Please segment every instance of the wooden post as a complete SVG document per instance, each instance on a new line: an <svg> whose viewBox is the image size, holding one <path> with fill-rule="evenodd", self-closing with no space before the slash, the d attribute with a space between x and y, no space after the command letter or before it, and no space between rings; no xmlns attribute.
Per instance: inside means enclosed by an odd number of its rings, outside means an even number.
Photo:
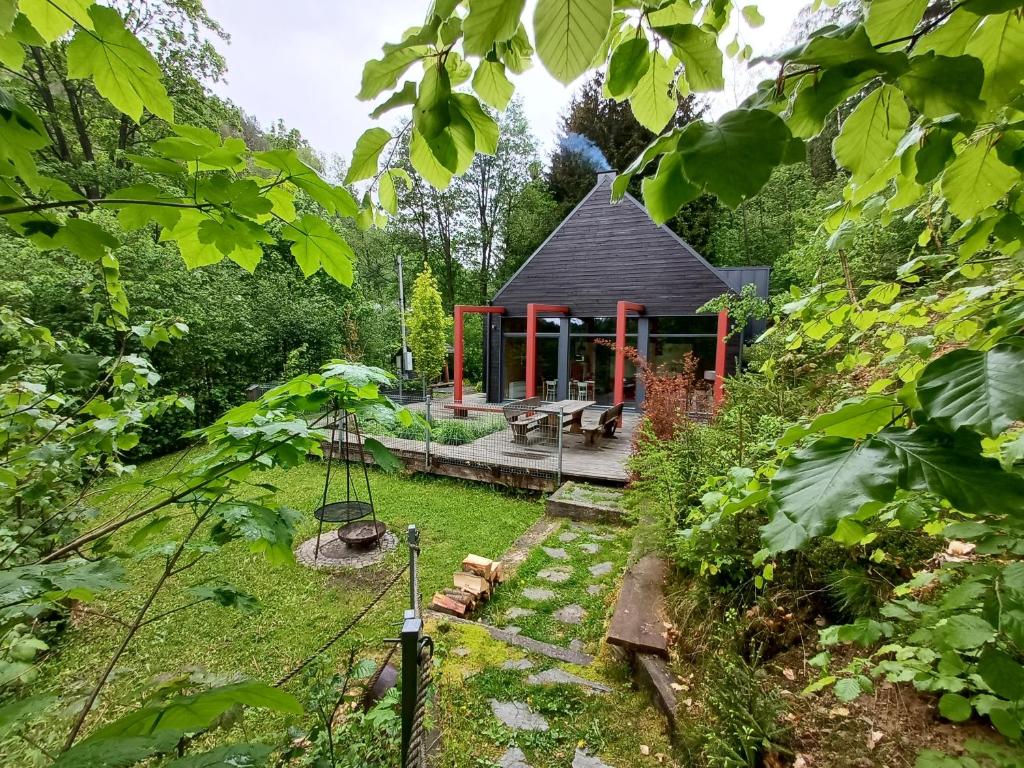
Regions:
<svg viewBox="0 0 1024 768"><path fill-rule="evenodd" d="M626 343L627 319L627 313L632 312L640 313L644 311L644 305L623 301L618 301L617 308L614 378L614 388L613 405L621 405L624 401L625 349ZM622 419L620 415L619 422L620 427Z"/></svg>
<svg viewBox="0 0 1024 768"><path fill-rule="evenodd" d="M715 371L715 377L713 389L714 401L716 408L721 404L724 398L724 383L726 363L726 338L728 334L728 309L721 309L718 314Z"/></svg>
<svg viewBox="0 0 1024 768"><path fill-rule="evenodd" d="M464 356L464 305L455 305L454 312L454 401L461 404L463 399L463 378Z"/></svg>

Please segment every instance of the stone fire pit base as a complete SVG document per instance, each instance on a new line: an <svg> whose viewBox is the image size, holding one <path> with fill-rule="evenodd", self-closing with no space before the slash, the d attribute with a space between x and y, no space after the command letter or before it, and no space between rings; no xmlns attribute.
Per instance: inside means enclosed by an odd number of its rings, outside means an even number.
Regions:
<svg viewBox="0 0 1024 768"><path fill-rule="evenodd" d="M388 530L377 545L366 548L352 547L339 540L335 530L325 530L321 537L318 556L314 559L317 536L313 537L301 544L295 551L296 559L302 564L313 568L331 570L342 568L364 568L383 561L388 552L395 550L398 544L398 537Z"/></svg>

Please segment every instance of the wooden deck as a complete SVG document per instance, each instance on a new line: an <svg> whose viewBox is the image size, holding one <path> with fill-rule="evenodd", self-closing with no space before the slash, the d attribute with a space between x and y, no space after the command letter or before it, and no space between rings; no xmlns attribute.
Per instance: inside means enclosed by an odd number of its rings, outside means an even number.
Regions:
<svg viewBox="0 0 1024 768"><path fill-rule="evenodd" d="M563 432L561 464L560 469L556 441L549 436L533 437L526 445L514 442L511 429L500 430L463 445L431 444L429 466L426 454L426 445L423 441L377 436L411 470L498 484L531 490L550 491L558 487L559 469L562 482L572 480L623 487L627 481L626 461L630 453L632 436L640 420L638 413L623 413L623 423L614 438L600 440L596 448L585 447L583 435ZM356 436L350 435L350 444L355 444Z"/></svg>

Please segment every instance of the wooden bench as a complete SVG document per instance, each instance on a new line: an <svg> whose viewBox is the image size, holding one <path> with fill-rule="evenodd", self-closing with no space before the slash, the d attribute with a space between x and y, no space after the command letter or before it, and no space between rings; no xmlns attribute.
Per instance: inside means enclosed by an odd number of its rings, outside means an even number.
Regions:
<svg viewBox="0 0 1024 768"><path fill-rule="evenodd" d="M513 433L513 441L517 443L526 443L528 439L528 433L548 423L550 419L550 414L533 412L531 408L540 406L542 401L540 397L532 397L510 403L502 408L503 414Z"/></svg>
<svg viewBox="0 0 1024 768"><path fill-rule="evenodd" d="M621 403L604 410L594 425L582 424L582 432L584 439L584 446L589 447L596 447L599 438L613 438L618 425L618 421L622 414L623 407Z"/></svg>

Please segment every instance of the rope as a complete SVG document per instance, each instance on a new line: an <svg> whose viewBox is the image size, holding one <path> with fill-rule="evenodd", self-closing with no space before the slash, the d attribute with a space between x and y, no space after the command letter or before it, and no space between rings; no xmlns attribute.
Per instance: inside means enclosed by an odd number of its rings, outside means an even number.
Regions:
<svg viewBox="0 0 1024 768"><path fill-rule="evenodd" d="M420 676L412 729L405 768L421 768L426 765L427 751L424 744L425 734L425 719L426 705L432 683L432 672L433 644L429 637L422 637L418 662L420 670Z"/></svg>
<svg viewBox="0 0 1024 768"><path fill-rule="evenodd" d="M300 672L317 658L328 650L354 627L377 605L404 574L408 569L408 565L404 565L390 580L385 586L365 607L334 635L276 682L273 687L281 687L290 681Z"/></svg>

